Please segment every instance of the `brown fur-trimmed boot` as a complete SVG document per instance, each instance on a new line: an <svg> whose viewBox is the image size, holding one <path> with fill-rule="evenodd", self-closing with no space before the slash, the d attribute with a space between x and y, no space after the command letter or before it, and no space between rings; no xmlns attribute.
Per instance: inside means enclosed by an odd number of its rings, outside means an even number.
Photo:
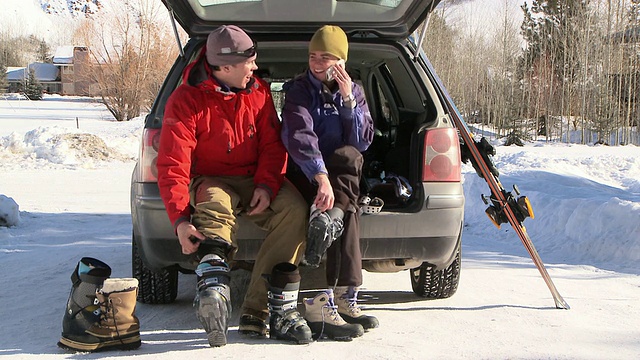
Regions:
<svg viewBox="0 0 640 360"><path fill-rule="evenodd" d="M86 330L84 336L72 338L62 338L59 344L65 347L81 351L100 351L109 349L128 350L138 348L141 344L139 329L139 321L135 314L136 300L138 288L138 280L134 278L105 279L101 289L96 292L96 298L100 308L99 313L101 318Z"/></svg>

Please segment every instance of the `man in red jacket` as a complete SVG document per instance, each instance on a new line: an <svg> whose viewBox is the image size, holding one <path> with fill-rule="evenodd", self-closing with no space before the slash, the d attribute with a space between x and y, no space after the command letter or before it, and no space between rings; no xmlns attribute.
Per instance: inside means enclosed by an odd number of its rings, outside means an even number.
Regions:
<svg viewBox="0 0 640 360"><path fill-rule="evenodd" d="M241 214L268 232L258 253L248 289L241 311L239 330L242 334L265 336L267 332L266 319L270 319L269 327L270 337L304 343L311 342L311 331L296 309L300 278L297 267L304 250L306 222L306 203L291 183L284 179L287 158L286 151L280 139L280 125L268 84L253 75L256 68L256 47L251 38L239 27L230 25L217 28L208 36L206 48L198 59L187 67L183 74L183 82L167 100L157 162L159 190L170 220L174 227L184 254L195 254L200 261L196 269L197 289L194 304L196 314L206 331L211 346L225 346L229 319L231 312L228 263L237 249L235 242L236 218Z"/></svg>

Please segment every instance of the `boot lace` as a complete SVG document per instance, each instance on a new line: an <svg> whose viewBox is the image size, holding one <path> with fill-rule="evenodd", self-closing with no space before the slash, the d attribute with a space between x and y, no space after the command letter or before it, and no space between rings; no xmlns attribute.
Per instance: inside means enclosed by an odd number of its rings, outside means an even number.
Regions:
<svg viewBox="0 0 640 360"><path fill-rule="evenodd" d="M108 323L110 316L113 320L113 326L115 329L116 334L121 344L124 344L123 340L119 332L119 328L117 323L115 311L115 307L113 306L112 301L109 297L106 297L104 301L100 302L100 322L96 325L102 328L110 328Z"/></svg>
<svg viewBox="0 0 640 360"><path fill-rule="evenodd" d="M345 302L347 303L348 309L349 312L351 317L356 317L360 316L362 310L357 302L357 298L345 298Z"/></svg>
<svg viewBox="0 0 640 360"><path fill-rule="evenodd" d="M329 299L325 305L323 305L323 308L328 310L322 311L322 315L323 325L325 321L325 313L333 322L337 323L341 323L343 321L341 317L338 312L338 308L334 303L332 299Z"/></svg>
<svg viewBox="0 0 640 360"><path fill-rule="evenodd" d="M332 298L329 298L327 302L322 306L322 312L321 310L322 318L322 325L321 330L318 336L318 339L322 338L324 332L326 320L325 316L330 319L335 323L339 324L345 321L341 317L338 312L338 308L335 304Z"/></svg>
<svg viewBox="0 0 640 360"><path fill-rule="evenodd" d="M115 315L111 301L108 297L104 301L100 301L99 303L100 309L99 314L100 312L100 319L98 325L98 326L102 327L106 327L109 325L103 325L109 321L109 313L111 312L113 316L114 321L115 323Z"/></svg>

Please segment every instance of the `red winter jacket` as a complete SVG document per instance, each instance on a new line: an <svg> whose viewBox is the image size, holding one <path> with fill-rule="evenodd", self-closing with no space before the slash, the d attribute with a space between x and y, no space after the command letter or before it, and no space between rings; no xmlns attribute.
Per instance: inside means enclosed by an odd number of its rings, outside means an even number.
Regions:
<svg viewBox="0 0 640 360"><path fill-rule="evenodd" d="M158 186L171 223L175 226L184 221L190 221L189 188L190 179L200 175L237 176L254 176L254 186L266 189L273 199L277 194L282 184L286 170L287 153L280 139L280 123L272 100L269 84L255 77L244 90L237 92L225 91L210 75L209 69L202 57L184 70L183 77L186 81L174 91L167 101L157 158Z"/></svg>

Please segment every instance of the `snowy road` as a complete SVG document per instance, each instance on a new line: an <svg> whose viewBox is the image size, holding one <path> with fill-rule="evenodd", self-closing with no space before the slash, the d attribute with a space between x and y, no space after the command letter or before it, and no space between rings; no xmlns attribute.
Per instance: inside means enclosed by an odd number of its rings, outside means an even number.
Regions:
<svg viewBox="0 0 640 360"><path fill-rule="evenodd" d="M571 306L571 310L557 310L542 279L526 254L493 249L481 238L464 236L461 282L457 293L450 299L425 301L417 298L411 290L408 272L389 274L365 273L365 305L380 321L381 327L350 343L319 342L304 346L294 346L269 340L247 340L236 335L232 327L229 346L210 350L190 305L194 294L194 275L181 275L179 296L175 304L158 306L139 304L137 311L142 325L142 348L129 352L112 352L82 356L86 358L121 358L176 359L201 357L230 358L289 358L312 359L327 353L370 359L466 358L471 359L635 359L640 352L640 311L636 303L640 297L640 278L636 275L604 271L590 266L546 264L559 290ZM131 165L113 166L113 174L106 180L103 171L49 171L36 177L31 171L15 172L0 181L2 192L12 194L27 212L20 228L0 230L0 267L2 292L0 296L0 357L57 359L77 357L57 348L63 310L70 285L69 275L81 256L97 257L111 265L115 276L130 277L130 218L128 212L128 172ZM39 191L25 191L25 184ZM67 184L72 176L77 185Z"/></svg>

